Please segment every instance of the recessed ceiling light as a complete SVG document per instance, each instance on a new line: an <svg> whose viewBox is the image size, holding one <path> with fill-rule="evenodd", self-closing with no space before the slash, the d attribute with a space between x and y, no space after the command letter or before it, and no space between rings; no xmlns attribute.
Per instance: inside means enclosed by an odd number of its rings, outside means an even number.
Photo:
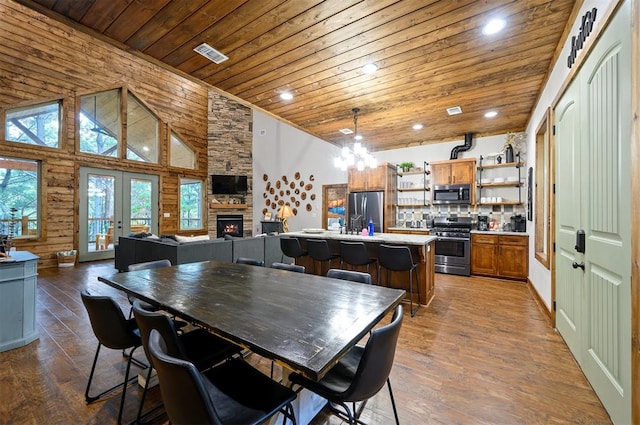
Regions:
<svg viewBox="0 0 640 425"><path fill-rule="evenodd" d="M378 69L377 65L376 65L373 63L367 63L369 64L365 64L361 69L363 73L367 74L371 74L377 71Z"/></svg>
<svg viewBox="0 0 640 425"><path fill-rule="evenodd" d="M293 99L293 95L289 92L284 92L280 94L280 98L283 100L291 100Z"/></svg>
<svg viewBox="0 0 640 425"><path fill-rule="evenodd" d="M343 128L345 129L338 130L342 133L346 135L354 133L353 132L352 130L348 128Z"/></svg>
<svg viewBox="0 0 640 425"><path fill-rule="evenodd" d="M504 20L500 19L494 19L484 26L483 31L482 29L483 34L488 35L494 34L500 31L505 27L506 23Z"/></svg>
<svg viewBox="0 0 640 425"><path fill-rule="evenodd" d="M446 109L448 115L454 115L461 114L462 112L462 110L460 106L454 106L456 107L451 107Z"/></svg>
<svg viewBox="0 0 640 425"><path fill-rule="evenodd" d="M492 118L497 116L498 114L498 112L496 111L489 111L484 114L485 118Z"/></svg>
<svg viewBox="0 0 640 425"><path fill-rule="evenodd" d="M419 123L417 123L412 126L412 128L415 130L421 130L423 127L423 125Z"/></svg>

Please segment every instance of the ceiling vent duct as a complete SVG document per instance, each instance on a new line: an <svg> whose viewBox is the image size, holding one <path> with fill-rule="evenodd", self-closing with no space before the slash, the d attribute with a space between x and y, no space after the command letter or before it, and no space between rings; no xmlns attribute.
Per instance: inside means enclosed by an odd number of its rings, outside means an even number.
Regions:
<svg viewBox="0 0 640 425"><path fill-rule="evenodd" d="M472 139L473 133L471 132L467 132L469 133L465 133L464 139L464 143L463 145L459 145L454 147L451 152L450 157L451 160L456 159L458 158L458 154L459 152L468 151L472 146Z"/></svg>
<svg viewBox="0 0 640 425"><path fill-rule="evenodd" d="M196 52L207 58L217 64L228 60L228 57L222 53L218 51L211 46L206 43L203 43L192 50Z"/></svg>

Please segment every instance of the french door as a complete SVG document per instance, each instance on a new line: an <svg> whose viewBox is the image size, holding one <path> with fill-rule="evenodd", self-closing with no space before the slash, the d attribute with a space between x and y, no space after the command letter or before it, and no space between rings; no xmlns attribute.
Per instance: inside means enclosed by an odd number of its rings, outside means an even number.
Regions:
<svg viewBox="0 0 640 425"><path fill-rule="evenodd" d="M79 261L89 261L114 258L114 247L120 236L143 232L157 234L158 224L158 176L123 172L96 168L80 167L79 241Z"/></svg>
<svg viewBox="0 0 640 425"><path fill-rule="evenodd" d="M631 424L631 242L630 165L631 125L630 1L625 1L556 107L556 144L557 148L556 203L556 326L615 424Z"/></svg>

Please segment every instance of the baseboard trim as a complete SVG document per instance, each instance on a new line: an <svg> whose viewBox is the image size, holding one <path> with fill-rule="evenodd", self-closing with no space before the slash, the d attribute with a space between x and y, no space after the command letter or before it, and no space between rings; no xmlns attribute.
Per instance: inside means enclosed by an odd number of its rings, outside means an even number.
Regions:
<svg viewBox="0 0 640 425"><path fill-rule="evenodd" d="M547 307L532 282L527 278L527 282L526 282L528 289L544 316L553 328L555 324L553 322L552 313Z"/></svg>

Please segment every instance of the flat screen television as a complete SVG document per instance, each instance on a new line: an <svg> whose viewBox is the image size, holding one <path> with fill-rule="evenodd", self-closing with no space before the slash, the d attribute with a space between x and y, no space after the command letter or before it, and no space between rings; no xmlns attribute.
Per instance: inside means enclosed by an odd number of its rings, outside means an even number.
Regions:
<svg viewBox="0 0 640 425"><path fill-rule="evenodd" d="M238 195L246 195L247 191L247 176L239 175L212 175L212 193L215 195L219 194Z"/></svg>

